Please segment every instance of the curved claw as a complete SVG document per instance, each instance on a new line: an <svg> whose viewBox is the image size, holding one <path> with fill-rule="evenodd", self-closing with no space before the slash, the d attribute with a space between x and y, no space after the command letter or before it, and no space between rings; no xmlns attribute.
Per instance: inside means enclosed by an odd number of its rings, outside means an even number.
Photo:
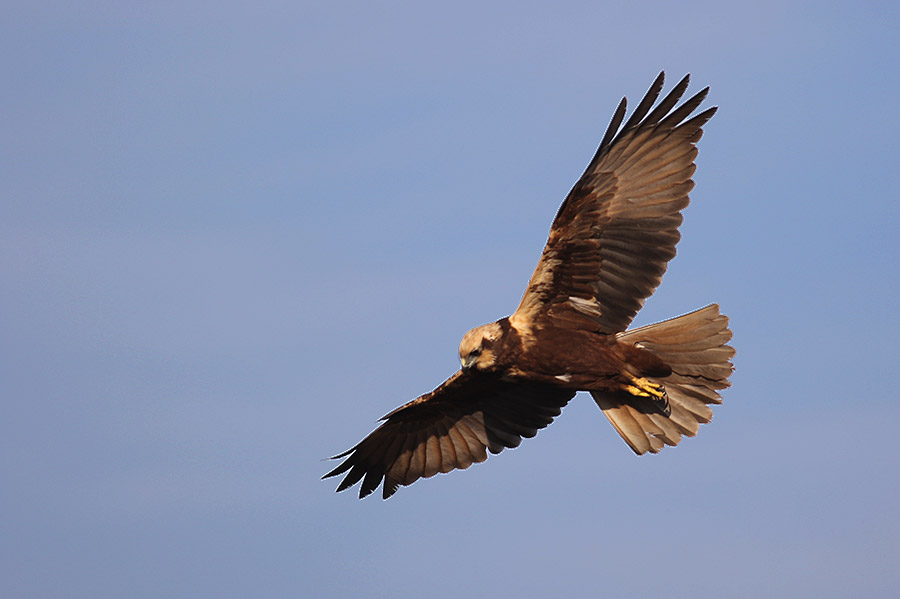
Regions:
<svg viewBox="0 0 900 599"><path fill-rule="evenodd" d="M670 411L667 392L664 385L655 383L644 377L635 377L627 373L623 373L631 384L623 385L623 390L637 397L645 397L659 403L662 413L668 416Z"/></svg>

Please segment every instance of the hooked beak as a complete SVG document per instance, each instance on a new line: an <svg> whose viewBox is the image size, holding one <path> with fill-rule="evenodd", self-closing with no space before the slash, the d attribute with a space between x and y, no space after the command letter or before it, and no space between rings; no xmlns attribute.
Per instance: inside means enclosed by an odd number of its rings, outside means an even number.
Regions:
<svg viewBox="0 0 900 599"><path fill-rule="evenodd" d="M461 367L463 371L469 370L476 360L475 356L470 355L460 359L461 363Z"/></svg>

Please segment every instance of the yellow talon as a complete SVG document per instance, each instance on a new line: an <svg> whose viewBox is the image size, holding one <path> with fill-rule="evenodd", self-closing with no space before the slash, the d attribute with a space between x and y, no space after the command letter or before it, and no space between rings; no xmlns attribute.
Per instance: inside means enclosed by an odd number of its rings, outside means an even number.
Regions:
<svg viewBox="0 0 900 599"><path fill-rule="evenodd" d="M667 392L664 385L655 383L643 377L636 377L626 372L622 375L632 384L623 384L621 388L633 396L647 398L654 402L656 406L662 414L668 417L671 413Z"/></svg>
<svg viewBox="0 0 900 599"><path fill-rule="evenodd" d="M650 397L650 394L633 385L625 385L624 390L633 395L643 397Z"/></svg>
<svg viewBox="0 0 900 599"><path fill-rule="evenodd" d="M632 384L624 386L624 389L631 394L640 397L651 397L660 400L667 400L667 394L663 385L654 383L643 377L638 378L625 373L624 374Z"/></svg>

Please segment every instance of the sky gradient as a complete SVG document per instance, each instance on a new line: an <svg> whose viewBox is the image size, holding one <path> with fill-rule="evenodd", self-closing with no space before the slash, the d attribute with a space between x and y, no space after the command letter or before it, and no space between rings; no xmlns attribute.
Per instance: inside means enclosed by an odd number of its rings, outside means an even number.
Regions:
<svg viewBox="0 0 900 599"><path fill-rule="evenodd" d="M111 3L7 3L0 21L0 406L0 594L4 597L545 597L892 597L900 595L900 462L896 450L900 267L897 252L900 127L900 9L892 2L644 3L640 8L594 2L320 3ZM587 395L579 394L547 430L483 464L401 488L389 501L333 492L338 480L318 480L333 464L321 460L357 443L385 412L437 386L457 369L457 344L467 329L513 312L539 255L558 206L593 154L620 97L637 102L663 68L670 86L690 71L693 91L712 86L706 106L720 106L703 139L677 257L634 325L649 324L717 301L733 320L736 372L712 423L676 448L640 458L631 453Z"/></svg>

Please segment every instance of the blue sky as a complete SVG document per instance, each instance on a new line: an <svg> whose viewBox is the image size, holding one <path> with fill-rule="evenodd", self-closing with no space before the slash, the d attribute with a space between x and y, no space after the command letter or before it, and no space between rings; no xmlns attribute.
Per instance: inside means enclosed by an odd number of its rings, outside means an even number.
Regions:
<svg viewBox="0 0 900 599"><path fill-rule="evenodd" d="M11 3L0 20L0 303L0 527L0 591L4 597L318 597L597 596L896 596L900 589L900 462L897 457L898 209L900 14L895 3L763 2L651 2L637 6L591 2L375 3ZM714 421L696 437L656 456L634 457L587 396L578 396L538 437L469 470L418 482L386 502L335 493L323 459L355 444L389 410L439 384L457 368L457 344L464 331L512 312L541 251L553 214L592 155L620 96L637 101L662 68L672 84L687 71L721 109L706 128L678 256L635 324L647 324L717 301L732 319L737 372Z"/></svg>

